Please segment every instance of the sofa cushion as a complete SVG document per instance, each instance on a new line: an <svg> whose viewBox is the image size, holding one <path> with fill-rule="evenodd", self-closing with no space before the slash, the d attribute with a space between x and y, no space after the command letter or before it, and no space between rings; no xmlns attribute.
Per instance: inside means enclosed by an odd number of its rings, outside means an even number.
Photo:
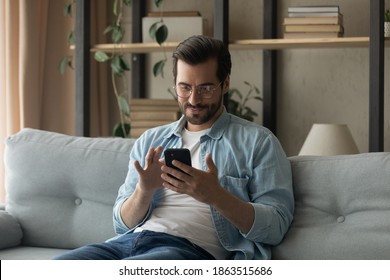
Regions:
<svg viewBox="0 0 390 280"><path fill-rule="evenodd" d="M0 260L49 260L55 257L65 253L69 251L69 249L63 249L51 248L39 247L21 246L0 250Z"/></svg>
<svg viewBox="0 0 390 280"><path fill-rule="evenodd" d="M5 211L0 211L0 249L2 249L16 246L20 244L21 243L22 235L22 231L20 226L16 219L10 215Z"/></svg>
<svg viewBox="0 0 390 280"><path fill-rule="evenodd" d="M280 259L389 259L390 255L390 153L368 153L355 155L323 157L311 156L290 157L293 175L293 183L296 207L293 222L283 242L273 249L273 258Z"/></svg>
<svg viewBox="0 0 390 280"><path fill-rule="evenodd" d="M125 179L129 160L129 156L134 140L118 138L90 138L69 136L51 132L31 129L25 129L6 140L5 162L6 172L7 204L6 210L17 219L21 225L24 235L22 244L28 246L64 248L75 248L91 242L101 242L113 236L112 209L118 189Z"/></svg>

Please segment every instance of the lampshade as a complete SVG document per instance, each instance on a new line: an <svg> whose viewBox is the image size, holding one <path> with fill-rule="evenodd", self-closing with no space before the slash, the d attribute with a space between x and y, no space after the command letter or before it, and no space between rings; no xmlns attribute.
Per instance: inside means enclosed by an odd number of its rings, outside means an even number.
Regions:
<svg viewBox="0 0 390 280"><path fill-rule="evenodd" d="M313 124L313 125L298 155L333 155L350 154L354 154L359 153L358 149L354 141L350 131L346 124Z"/></svg>

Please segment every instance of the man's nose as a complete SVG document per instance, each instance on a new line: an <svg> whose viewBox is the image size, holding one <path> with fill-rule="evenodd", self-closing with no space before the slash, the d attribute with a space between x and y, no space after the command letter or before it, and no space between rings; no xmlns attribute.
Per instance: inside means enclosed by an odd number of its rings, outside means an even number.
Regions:
<svg viewBox="0 0 390 280"><path fill-rule="evenodd" d="M201 99L200 94L199 96L197 87L193 87L192 89L192 93L189 98L189 102L193 105L195 105L199 103L200 103Z"/></svg>

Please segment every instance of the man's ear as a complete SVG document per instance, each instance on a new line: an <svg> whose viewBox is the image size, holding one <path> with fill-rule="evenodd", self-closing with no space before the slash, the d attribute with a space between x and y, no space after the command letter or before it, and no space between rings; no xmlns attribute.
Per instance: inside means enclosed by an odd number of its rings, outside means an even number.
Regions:
<svg viewBox="0 0 390 280"><path fill-rule="evenodd" d="M223 93L224 94L228 93L230 86L230 75L228 75L224 81L223 84L223 89L222 87Z"/></svg>

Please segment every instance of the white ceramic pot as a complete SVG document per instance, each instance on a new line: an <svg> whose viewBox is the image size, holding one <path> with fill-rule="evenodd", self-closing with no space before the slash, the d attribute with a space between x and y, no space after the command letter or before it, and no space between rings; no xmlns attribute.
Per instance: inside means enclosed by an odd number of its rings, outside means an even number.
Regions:
<svg viewBox="0 0 390 280"><path fill-rule="evenodd" d="M390 22L384 22L384 37L390 37Z"/></svg>

